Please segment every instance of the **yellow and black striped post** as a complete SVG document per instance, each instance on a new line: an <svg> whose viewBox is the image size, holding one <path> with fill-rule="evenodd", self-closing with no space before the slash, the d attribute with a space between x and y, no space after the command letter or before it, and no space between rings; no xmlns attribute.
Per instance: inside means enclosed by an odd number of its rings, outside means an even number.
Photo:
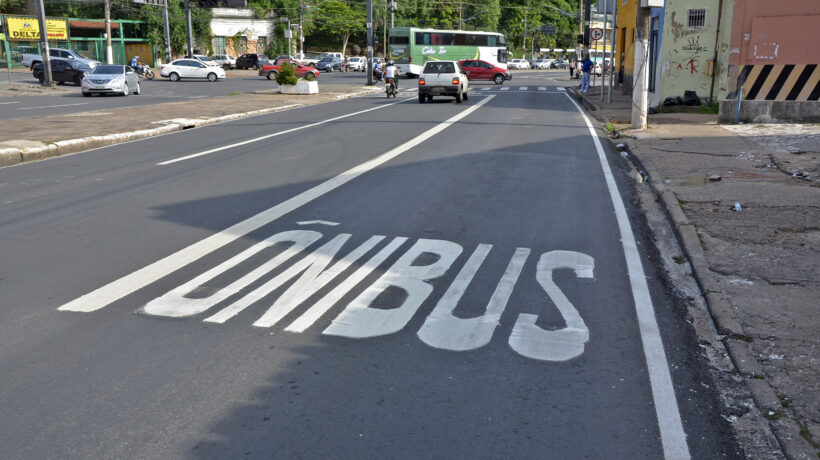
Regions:
<svg viewBox="0 0 820 460"><path fill-rule="evenodd" d="M818 101L820 97L820 68L817 64L781 65L760 65L730 66L729 70L730 80L729 78L730 90L727 99L736 99L738 84L742 87L742 100L747 101ZM740 75L736 74L740 68Z"/></svg>

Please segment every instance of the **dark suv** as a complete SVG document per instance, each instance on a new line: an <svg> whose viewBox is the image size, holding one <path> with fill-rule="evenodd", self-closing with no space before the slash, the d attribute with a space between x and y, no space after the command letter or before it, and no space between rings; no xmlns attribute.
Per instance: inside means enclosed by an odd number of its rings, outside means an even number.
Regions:
<svg viewBox="0 0 820 460"><path fill-rule="evenodd" d="M59 84L68 82L80 86L83 78L86 73L90 73L92 69L84 63L76 60L68 61L69 60L51 58L52 79ZM42 62L38 62L33 65L33 74L42 84L44 80L44 72Z"/></svg>
<svg viewBox="0 0 820 460"><path fill-rule="evenodd" d="M247 69L251 68L255 70L259 69L262 65L266 65L270 64L268 57L266 55L259 53L252 53L250 54L244 54L240 56L236 59L236 69Z"/></svg>

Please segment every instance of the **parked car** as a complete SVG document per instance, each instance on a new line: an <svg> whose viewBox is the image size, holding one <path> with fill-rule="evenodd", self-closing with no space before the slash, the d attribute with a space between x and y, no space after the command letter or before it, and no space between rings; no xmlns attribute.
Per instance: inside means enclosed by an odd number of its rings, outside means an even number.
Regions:
<svg viewBox="0 0 820 460"><path fill-rule="evenodd" d="M316 65L316 69L327 72L333 72L331 71L336 70L343 71L343 65L342 61L339 57L331 55L327 55L320 60Z"/></svg>
<svg viewBox="0 0 820 460"><path fill-rule="evenodd" d="M533 65L533 69L550 69L551 59L537 59Z"/></svg>
<svg viewBox="0 0 820 460"><path fill-rule="evenodd" d="M561 58L557 58L557 59L552 60L550 64L550 68L553 68L564 69L568 67L568 62Z"/></svg>
<svg viewBox="0 0 820 460"><path fill-rule="evenodd" d="M261 66L266 64L270 64L269 58L265 55L260 53L252 53L248 54L244 54L236 59L236 69L251 69L258 70Z"/></svg>
<svg viewBox="0 0 820 460"><path fill-rule="evenodd" d="M92 70L88 65L78 61L71 61L63 59L51 59L52 80L59 84L68 83L72 83L77 86L81 86L83 77ZM33 67L33 76L39 80L41 84L44 82L44 66L42 62L36 62Z"/></svg>
<svg viewBox="0 0 820 460"><path fill-rule="evenodd" d="M191 59L179 59L167 64L162 64L160 68L160 76L166 77L175 82L185 78L205 78L212 82L216 81L220 78L225 78L225 70L218 66L209 66L197 60Z"/></svg>
<svg viewBox="0 0 820 460"><path fill-rule="evenodd" d="M275 79L277 74L280 72L281 66L284 62L288 62L295 67L294 68L298 77L309 81L317 79L320 72L312 67L306 66L295 60L291 59L278 59L272 64L264 65L260 68L259 73L260 76L264 76L268 79Z"/></svg>
<svg viewBox="0 0 820 460"><path fill-rule="evenodd" d="M524 59L512 59L508 64L508 68L511 69L529 69L530 67L529 62Z"/></svg>
<svg viewBox="0 0 820 460"><path fill-rule="evenodd" d="M350 70L355 71L360 71L365 72L367 65L367 61L365 57L357 56L348 58L349 66Z"/></svg>
<svg viewBox="0 0 820 460"><path fill-rule="evenodd" d="M304 65L309 66L314 68L320 59L319 55L311 53L304 53L302 57L297 59L299 61Z"/></svg>
<svg viewBox="0 0 820 460"><path fill-rule="evenodd" d="M185 59L195 59L209 66L220 66L220 64L219 64L208 57L204 55L200 55L194 54L196 55L186 55L182 57Z"/></svg>
<svg viewBox="0 0 820 460"><path fill-rule="evenodd" d="M461 103L464 100L468 99L469 81L465 72L458 61L427 61L418 79L418 91L419 103L432 100L434 96L439 96L443 95L448 96L455 97L457 103Z"/></svg>
<svg viewBox="0 0 820 460"><path fill-rule="evenodd" d="M74 50L59 48L49 48L49 54L50 58L58 58L72 60L77 60L78 62L82 62L92 69L101 64L98 60L91 59ZM42 56L38 54L31 54L23 53L21 56L21 63L33 70L34 63L42 62Z"/></svg>
<svg viewBox="0 0 820 460"><path fill-rule="evenodd" d="M497 84L501 84L506 80L510 80L512 77L511 73L507 70L503 68L495 66L488 62L480 60L463 60L459 62L466 75L469 80L488 80L493 81Z"/></svg>
<svg viewBox="0 0 820 460"><path fill-rule="evenodd" d="M83 96L89 97L95 94L120 94L127 97L132 92L137 95L141 94L140 82L137 74L130 66L124 65L99 65L85 75L82 81L82 92Z"/></svg>
<svg viewBox="0 0 820 460"><path fill-rule="evenodd" d="M221 66L226 70L232 69L236 67L236 58L230 55L213 55L209 58Z"/></svg>

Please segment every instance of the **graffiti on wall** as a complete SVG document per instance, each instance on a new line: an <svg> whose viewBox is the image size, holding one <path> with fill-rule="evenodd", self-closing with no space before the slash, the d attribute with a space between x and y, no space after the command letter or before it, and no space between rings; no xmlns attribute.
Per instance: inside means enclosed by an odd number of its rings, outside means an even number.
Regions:
<svg viewBox="0 0 820 460"><path fill-rule="evenodd" d="M678 63L677 70L688 70L691 76L699 72L698 67L702 55L707 52L707 47L700 44L699 41L699 36L690 36L687 41L681 48L681 52L687 57L684 59L685 63L682 61Z"/></svg>

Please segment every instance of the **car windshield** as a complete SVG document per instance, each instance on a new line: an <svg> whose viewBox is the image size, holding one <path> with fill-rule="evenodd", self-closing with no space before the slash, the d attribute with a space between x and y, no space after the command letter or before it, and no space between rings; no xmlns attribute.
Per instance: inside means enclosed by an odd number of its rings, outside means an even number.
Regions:
<svg viewBox="0 0 820 460"><path fill-rule="evenodd" d="M77 61L73 62L69 62L69 65L78 70L80 70L86 72L90 71L91 69L87 64L80 62L75 62Z"/></svg>
<svg viewBox="0 0 820 460"><path fill-rule="evenodd" d="M75 57L77 57L85 59L91 59L79 52L75 51L70 51L71 54L75 55Z"/></svg>
<svg viewBox="0 0 820 460"><path fill-rule="evenodd" d="M455 68L452 62L429 62L425 64L424 73L455 73Z"/></svg>
<svg viewBox="0 0 820 460"><path fill-rule="evenodd" d="M321 59L320 62L331 62L335 59L332 57L328 56Z"/></svg>
<svg viewBox="0 0 820 460"><path fill-rule="evenodd" d="M124 74L124 66L120 65L100 65L93 69L92 74Z"/></svg>
<svg viewBox="0 0 820 460"><path fill-rule="evenodd" d="M213 61L209 58L205 56L197 56L198 58L199 59L206 62L210 62Z"/></svg>

